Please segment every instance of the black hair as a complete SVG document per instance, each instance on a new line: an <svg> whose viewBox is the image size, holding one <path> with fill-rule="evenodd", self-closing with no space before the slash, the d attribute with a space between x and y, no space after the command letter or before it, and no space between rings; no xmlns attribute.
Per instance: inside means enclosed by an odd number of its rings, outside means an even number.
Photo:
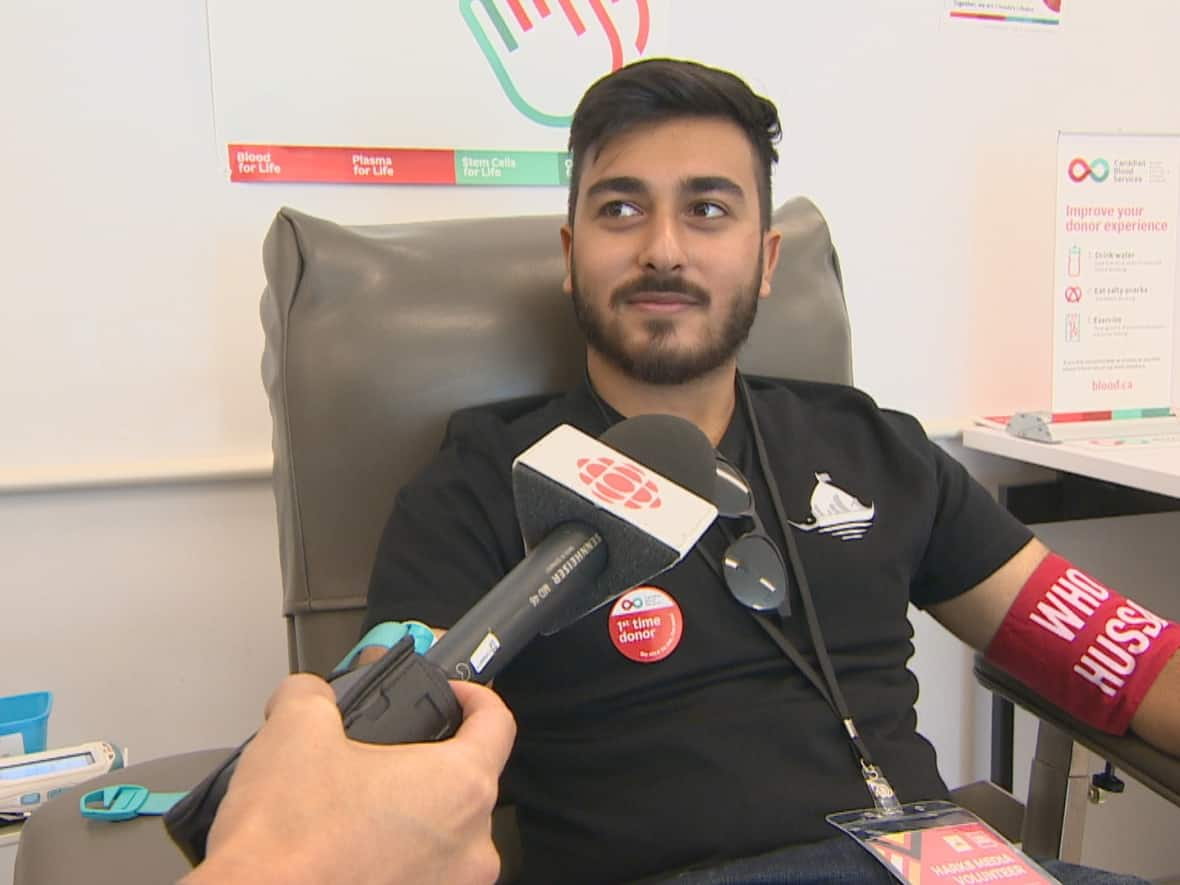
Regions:
<svg viewBox="0 0 1180 885"><path fill-rule="evenodd" d="M757 177L763 229L769 229L771 220L771 167L779 159L775 145L781 138L781 126L777 109L769 99L755 94L745 82L730 72L690 61L669 59L649 59L630 64L596 81L581 98L572 120L568 147L571 157L568 220L573 225L581 173L588 153L600 151L611 139L639 126L685 117L718 118L733 122L746 134L758 157Z"/></svg>

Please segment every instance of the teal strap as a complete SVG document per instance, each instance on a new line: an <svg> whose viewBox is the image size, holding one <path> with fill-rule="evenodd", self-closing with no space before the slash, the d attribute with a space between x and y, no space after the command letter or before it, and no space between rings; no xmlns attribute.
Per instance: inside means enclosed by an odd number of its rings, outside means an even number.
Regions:
<svg viewBox="0 0 1180 885"><path fill-rule="evenodd" d="M349 669L357 656L363 649L371 646L392 647L408 634L413 638L416 653L423 654L434 644L434 633L425 625L416 621L399 622L395 621L387 621L378 624L370 629L335 668L335 672Z"/></svg>
<svg viewBox="0 0 1180 885"><path fill-rule="evenodd" d="M152 792L143 786L123 784L110 786L87 793L80 799L79 808L82 816L90 819L110 821L124 821L139 816L164 814L187 795L187 791L170 793Z"/></svg>

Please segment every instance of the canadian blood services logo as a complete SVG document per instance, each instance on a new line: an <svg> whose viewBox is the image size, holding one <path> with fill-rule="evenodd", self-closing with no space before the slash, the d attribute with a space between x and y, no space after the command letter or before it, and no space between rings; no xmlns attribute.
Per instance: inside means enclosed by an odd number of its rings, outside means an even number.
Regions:
<svg viewBox="0 0 1180 885"><path fill-rule="evenodd" d="M593 495L604 502L621 505L629 509L659 509L662 504L659 494L659 487L642 468L625 461L618 461L605 455L593 458L580 458L577 462L580 480L589 487Z"/></svg>
<svg viewBox="0 0 1180 885"><path fill-rule="evenodd" d="M1109 176L1111 171L1110 165L1107 160L1100 158L1087 162L1084 158L1076 157L1070 161L1067 170L1068 177L1075 183L1080 183L1090 177L1096 183L1105 182Z"/></svg>

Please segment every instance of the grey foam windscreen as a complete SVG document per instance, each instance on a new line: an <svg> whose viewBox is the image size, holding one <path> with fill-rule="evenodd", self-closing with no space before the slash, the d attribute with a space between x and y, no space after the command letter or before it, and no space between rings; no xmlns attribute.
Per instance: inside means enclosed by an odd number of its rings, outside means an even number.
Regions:
<svg viewBox="0 0 1180 885"><path fill-rule="evenodd" d="M550 627L540 632L549 636L636 585L651 578L675 564L679 551L530 467L520 464L513 467L513 492L519 522L526 545L532 547L563 522L579 522L602 533L607 551L606 567L590 590L567 599ZM664 415L635 416L614 426L601 441L640 464L709 501L716 475L713 449L701 431L688 421Z"/></svg>
<svg viewBox="0 0 1180 885"><path fill-rule="evenodd" d="M600 441L677 484L707 501L712 501L716 482L715 450L705 435L693 423L677 416L665 414L647 414L616 423L601 435Z"/></svg>

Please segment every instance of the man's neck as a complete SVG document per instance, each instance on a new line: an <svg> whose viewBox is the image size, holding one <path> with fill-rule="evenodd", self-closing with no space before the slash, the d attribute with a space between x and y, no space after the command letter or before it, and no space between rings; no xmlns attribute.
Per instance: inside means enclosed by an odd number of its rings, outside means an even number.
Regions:
<svg viewBox="0 0 1180 885"><path fill-rule="evenodd" d="M735 386L736 362L731 362L704 376L679 385L649 384L634 380L592 350L587 352L587 367L590 379L598 395L625 418L648 413L672 414L690 421L703 431L715 447L727 431L735 407Z"/></svg>

